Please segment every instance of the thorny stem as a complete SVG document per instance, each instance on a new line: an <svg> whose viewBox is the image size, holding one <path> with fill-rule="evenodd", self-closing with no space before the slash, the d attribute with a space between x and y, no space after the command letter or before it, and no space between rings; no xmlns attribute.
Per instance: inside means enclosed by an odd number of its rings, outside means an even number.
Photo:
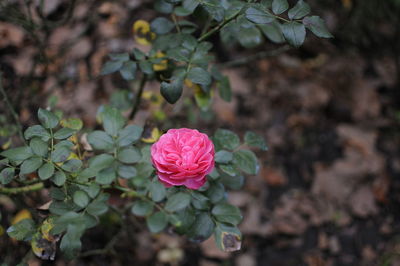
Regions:
<svg viewBox="0 0 400 266"><path fill-rule="evenodd" d="M230 22L235 19L242 13L243 9L240 9L239 11L234 14L229 18L225 20L215 27L198 38L198 42L201 42L207 39L208 38L212 35L216 33L220 30L226 25Z"/></svg>
<svg viewBox="0 0 400 266"><path fill-rule="evenodd" d="M246 57L235 59L234 60L219 64L218 67L221 68L239 67L240 66L245 65L253 61L254 61L269 57L274 57L291 49L289 48L292 48L288 45L284 45L284 46L278 48L274 50L268 51L263 51Z"/></svg>
<svg viewBox="0 0 400 266"><path fill-rule="evenodd" d="M147 76L148 75L144 74L141 80L137 91L135 96L135 100L132 111L131 112L129 116L129 120L133 120L138 110L141 100L145 84L146 84L147 80Z"/></svg>
<svg viewBox="0 0 400 266"><path fill-rule="evenodd" d="M180 26L179 25L175 14L172 14L171 17L173 21L178 32L179 34L181 31Z"/></svg>
<svg viewBox="0 0 400 266"><path fill-rule="evenodd" d="M10 188L0 187L0 194L10 194L10 195L22 193L31 192L39 190L40 190L45 187L44 186L43 182L40 182L32 185L28 185L23 187Z"/></svg>
<svg viewBox="0 0 400 266"><path fill-rule="evenodd" d="M0 72L0 90L2 94L4 100L14 119L18 129L18 133L22 141L23 140L25 143L25 140L23 136L22 127L22 126L19 120L19 117L11 103L4 89L3 84L3 74L4 73Z"/></svg>

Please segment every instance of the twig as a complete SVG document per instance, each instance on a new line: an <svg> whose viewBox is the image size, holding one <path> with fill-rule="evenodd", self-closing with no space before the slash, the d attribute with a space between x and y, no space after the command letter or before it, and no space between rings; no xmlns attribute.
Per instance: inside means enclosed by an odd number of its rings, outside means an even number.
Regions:
<svg viewBox="0 0 400 266"><path fill-rule="evenodd" d="M242 66L254 61L269 57L273 57L283 53L291 49L290 45L285 45L281 47L274 50L268 51L263 51L259 53L245 57L232 60L218 65L219 68L230 68Z"/></svg>
<svg viewBox="0 0 400 266"><path fill-rule="evenodd" d="M16 194L30 192L36 191L41 189L45 187L44 186L43 182L40 182L38 183L21 187L10 188L0 187L0 194Z"/></svg>
<svg viewBox="0 0 400 266"><path fill-rule="evenodd" d="M215 33L216 33L220 30L226 25L230 22L235 19L242 13L243 9L241 9L229 18L225 20L221 23L215 27L198 38L198 42L201 42L205 40Z"/></svg>
<svg viewBox="0 0 400 266"><path fill-rule="evenodd" d="M19 117L11 103L4 89L3 84L3 74L0 70L0 90L2 94L4 101L5 102L13 117L17 126L19 135L21 139L25 142L25 141L22 130L22 126L19 120Z"/></svg>
<svg viewBox="0 0 400 266"><path fill-rule="evenodd" d="M148 75L144 74L141 80L139 85L138 90L136 93L135 97L135 101L133 105L133 108L129 116L129 120L133 120L138 110L141 100L145 84L147 81L147 76Z"/></svg>

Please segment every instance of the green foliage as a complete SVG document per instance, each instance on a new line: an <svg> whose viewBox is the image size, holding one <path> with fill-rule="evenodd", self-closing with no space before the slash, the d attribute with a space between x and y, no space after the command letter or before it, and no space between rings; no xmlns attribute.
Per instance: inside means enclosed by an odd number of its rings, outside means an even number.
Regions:
<svg viewBox="0 0 400 266"><path fill-rule="evenodd" d="M50 190L51 203L49 209L53 227L50 233L61 237L60 250L69 258L73 258L79 254L82 245L81 238L86 230L98 224L100 217L109 210L109 192L120 192L131 214L141 217L151 232L158 233L171 226L176 233L186 235L190 240L198 242L205 240L214 234L217 245L224 251L240 250L241 234L237 227L242 219L240 209L228 203L227 189L240 189L244 184L246 175L258 174L259 166L256 154L250 149L255 148L265 151L267 147L263 138L252 132L246 132L243 140L235 133L226 129L218 129L212 138L215 148L215 169L208 175L206 185L195 191L180 187L165 187L157 178L150 159L150 145L141 140L143 128L137 125L127 125L126 111L131 109L131 119L137 109L146 82L157 80L160 84L160 93L168 103L174 104L184 95L190 95L202 111L209 111L216 89L223 100L229 101L233 98L229 78L221 73L212 52L213 44L207 41L212 34L219 34L220 40L226 45L238 44L249 49L262 44L265 38L276 43L288 43L297 47L304 43L307 30L319 37L326 38L332 37L321 18L311 14L310 6L304 1L300 0L292 7L287 0L244 1L239 0L155 0L154 7L159 15L150 22L146 33L143 28L136 33L138 38L149 37L145 41L151 44L151 48L144 52L136 48L129 52L110 54L101 71L102 76L118 72L127 84L136 84L136 78L140 77L138 90L133 93L126 90L121 90L113 94L109 105L101 106L96 117L103 127L88 133L86 146L90 146L85 152L77 140L84 123L78 118L63 119L61 114L39 108L38 117L41 125L35 125L25 129L24 136L29 145L3 151L0 155L5 158L0 161L0 184L7 185L14 181L25 182L28 174L37 173L37 181ZM26 219L8 228L8 234L18 240L29 241L39 229L32 220Z"/></svg>
<svg viewBox="0 0 400 266"><path fill-rule="evenodd" d="M32 236L35 231L35 224L33 220L31 219L24 219L13 225L7 229L7 232L9 236L16 239L16 240L20 240L29 241L32 237Z"/></svg>
<svg viewBox="0 0 400 266"><path fill-rule="evenodd" d="M306 28L319 37L324 38L332 38L323 21L319 16L308 16L311 12L310 6L303 0L298 0L294 6L290 6L287 0L270 0L259 3L252 3L252 1L232 0L225 1L207 0L202 1L194 0L175 1L167 0L158 0L154 2L155 10L166 15L171 14L174 18L172 22L169 17L160 16L153 19L145 32L138 33L139 38L143 38L143 34L154 34L154 40L147 39L147 42L151 42L152 48L146 53L135 48L131 53L112 54L102 69L102 74L106 75L119 71L122 77L127 81L134 80L138 68L142 73L142 77L147 79L160 80L160 93L168 103L173 104L179 100L185 88L192 90L193 98L201 110L205 111L210 108L212 95L211 91L217 89L222 99L226 101L231 101L231 91L228 78L219 73L214 73L219 70L213 65L212 44L206 41L212 34L219 33L222 41L228 46L237 43L247 48L251 48L262 44L264 37L273 42L278 43L286 42L298 48L305 42ZM206 22L199 14L205 15L210 20ZM209 25L201 31L197 30L202 25ZM192 82L189 86L187 81Z"/></svg>

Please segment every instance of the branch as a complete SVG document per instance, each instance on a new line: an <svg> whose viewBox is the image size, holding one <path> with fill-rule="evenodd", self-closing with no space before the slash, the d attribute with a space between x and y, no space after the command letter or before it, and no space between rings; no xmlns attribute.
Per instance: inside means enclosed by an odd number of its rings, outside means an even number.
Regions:
<svg viewBox="0 0 400 266"><path fill-rule="evenodd" d="M274 57L283 53L291 49L290 45L285 45L281 47L274 50L268 51L263 51L246 57L235 59L234 60L219 64L218 67L221 68L230 68L237 67L248 64L248 63L265 58L272 57Z"/></svg>
<svg viewBox="0 0 400 266"><path fill-rule="evenodd" d="M242 13L243 9L241 9L229 18L225 20L221 23L215 27L198 38L198 42L201 42L208 38L215 33L216 33L220 30L226 25L230 22L235 19Z"/></svg>
<svg viewBox="0 0 400 266"><path fill-rule="evenodd" d="M0 91L2 95L4 100L14 119L18 129L18 133L21 139L25 142L25 141L22 130L22 126L19 120L19 117L17 113L11 103L4 89L3 84L3 74L0 70Z"/></svg>
<svg viewBox="0 0 400 266"><path fill-rule="evenodd" d="M16 194L30 192L36 191L41 189L45 187L44 186L43 182L41 182L34 184L25 186L23 187L8 188L2 187L0 185L0 194L12 194L10 195Z"/></svg>
<svg viewBox="0 0 400 266"><path fill-rule="evenodd" d="M138 90L135 96L135 101L133 105L133 108L129 116L129 120L133 120L138 110L141 100L145 84L147 81L147 76L148 75L144 74L141 80L139 85Z"/></svg>

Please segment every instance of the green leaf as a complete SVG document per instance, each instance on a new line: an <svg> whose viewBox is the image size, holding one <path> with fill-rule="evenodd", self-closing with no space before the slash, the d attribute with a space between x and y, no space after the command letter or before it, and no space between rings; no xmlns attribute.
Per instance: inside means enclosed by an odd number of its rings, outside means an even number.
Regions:
<svg viewBox="0 0 400 266"><path fill-rule="evenodd" d="M222 174L220 180L222 184L230 189L237 190L238 190L243 187L245 179L244 180L244 176L240 175L231 176L226 174Z"/></svg>
<svg viewBox="0 0 400 266"><path fill-rule="evenodd" d="M132 93L127 90L119 90L117 91L112 93L111 95L110 104L111 106L121 110L124 111L132 107Z"/></svg>
<svg viewBox="0 0 400 266"><path fill-rule="evenodd" d="M225 189L223 185L219 182L212 182L210 186L206 192L207 197L208 197L213 204L220 202L225 196Z"/></svg>
<svg viewBox="0 0 400 266"><path fill-rule="evenodd" d="M259 25L259 27L265 36L270 40L275 43L281 43L285 42L285 39L282 32L281 25L279 22L275 21L273 21L273 22L269 24Z"/></svg>
<svg viewBox="0 0 400 266"><path fill-rule="evenodd" d="M25 147L21 147L10 149L9 149L0 153L0 155L7 158L12 161L21 161L25 160L29 158L33 155L31 148L27 146L23 146Z"/></svg>
<svg viewBox="0 0 400 266"><path fill-rule="evenodd" d="M88 186L90 187L85 186L86 188L86 190L85 190L91 198L95 198L98 194L100 191L100 186L97 184L93 183Z"/></svg>
<svg viewBox="0 0 400 266"><path fill-rule="evenodd" d="M271 22L275 20L275 17L271 14L265 11L255 7L251 7L247 9L245 13L247 19L252 22L258 24L266 24Z"/></svg>
<svg viewBox="0 0 400 266"><path fill-rule="evenodd" d="M192 198L191 202L194 208L198 209L199 210L208 210L210 201L209 200L207 197L200 193L195 191L193 191L192 193L191 191Z"/></svg>
<svg viewBox="0 0 400 266"><path fill-rule="evenodd" d="M190 240L197 242L201 242L209 238L212 234L214 230L215 225L212 219L207 212L203 212L198 215L197 215L195 220L194 222L187 233L188 236Z"/></svg>
<svg viewBox="0 0 400 266"><path fill-rule="evenodd" d="M65 193L61 188L53 187L50 190L50 194L49 192L50 197L54 200L59 200L61 201L65 199L66 198L66 194Z"/></svg>
<svg viewBox="0 0 400 266"><path fill-rule="evenodd" d="M274 0L261 0L261 5L266 8L271 8L272 6L272 1Z"/></svg>
<svg viewBox="0 0 400 266"><path fill-rule="evenodd" d="M310 6L305 2L303 0L299 0L294 7L289 10L288 15L289 19L300 19L309 14L311 10L310 11Z"/></svg>
<svg viewBox="0 0 400 266"><path fill-rule="evenodd" d="M224 101L229 102L230 102L232 98L232 93L229 78L224 76L221 80L217 82L217 86L219 93L219 95Z"/></svg>
<svg viewBox="0 0 400 266"><path fill-rule="evenodd" d="M235 225L239 224L242 219L242 216L239 209L236 207L232 205L225 203L221 203L213 207L211 214L220 222L226 223L230 224Z"/></svg>
<svg viewBox="0 0 400 266"><path fill-rule="evenodd" d="M212 102L211 93L209 92L204 92L203 89L197 89L196 87L195 92L195 100L197 105L203 112L207 112L209 109Z"/></svg>
<svg viewBox="0 0 400 266"><path fill-rule="evenodd" d="M286 0L273 0L272 5L272 9L273 13L277 14L278 15L286 11L289 7L288 1Z"/></svg>
<svg viewBox="0 0 400 266"><path fill-rule="evenodd" d="M194 51L196 49L197 45L197 39L190 34L182 34L182 46L187 49L191 51Z"/></svg>
<svg viewBox="0 0 400 266"><path fill-rule="evenodd" d="M326 27L324 20L322 19L318 16L308 16L310 17L305 17L303 20L303 24L317 36L323 38L333 38L333 36L328 30Z"/></svg>
<svg viewBox="0 0 400 266"><path fill-rule="evenodd" d="M47 141L51 138L50 134L43 126L39 125L35 125L30 127L24 132L24 135L25 139L29 140L30 138L37 137L41 138L43 141Z"/></svg>
<svg viewBox="0 0 400 266"><path fill-rule="evenodd" d="M135 177L137 175L137 171L135 167L131 166L121 165L118 168L118 175L123 178L128 179Z"/></svg>
<svg viewBox="0 0 400 266"><path fill-rule="evenodd" d="M306 33L304 25L297 22L291 21L293 22L287 22L281 25L283 35L288 42L290 44L296 47L298 47L302 45L305 39Z"/></svg>
<svg viewBox="0 0 400 266"><path fill-rule="evenodd" d="M224 150L219 150L215 155L215 161L218 163L228 163L232 160L233 156L232 153Z"/></svg>
<svg viewBox="0 0 400 266"><path fill-rule="evenodd" d="M186 233L191 227L194 222L196 218L195 213L193 208L188 208L183 210L176 213L176 215L170 216L173 220L171 221L176 227L175 229L177 233L182 234Z"/></svg>
<svg viewBox="0 0 400 266"><path fill-rule="evenodd" d="M30 142L30 146L34 154L38 155L39 156L44 157L47 155L48 151L48 145L46 141L45 143L42 139L34 137Z"/></svg>
<svg viewBox="0 0 400 266"><path fill-rule="evenodd" d="M93 157L89 160L89 166L91 169L99 171L110 166L114 161L114 157L108 154L100 154L100 155Z"/></svg>
<svg viewBox="0 0 400 266"><path fill-rule="evenodd" d="M189 60L190 53L189 51L181 47L178 47L168 50L167 55L167 57L178 62L189 62L190 58Z"/></svg>
<svg viewBox="0 0 400 266"><path fill-rule="evenodd" d="M182 94L183 86L183 82L181 78L176 78L171 81L171 83L166 82L162 82L160 87L160 91L161 95L165 98L168 103L173 104L178 101Z"/></svg>
<svg viewBox="0 0 400 266"><path fill-rule="evenodd" d="M183 4L183 8L187 10L187 11L192 13L196 8L199 4L200 2L197 0L184 0L182 6Z"/></svg>
<svg viewBox="0 0 400 266"><path fill-rule="evenodd" d="M165 34L169 32L174 28L174 24L169 20L163 17L158 17L151 22L151 30L157 34L161 34L159 35Z"/></svg>
<svg viewBox="0 0 400 266"><path fill-rule="evenodd" d="M147 178L153 173L154 169L151 163L143 162L136 164L135 166L137 170L137 177L140 178Z"/></svg>
<svg viewBox="0 0 400 266"><path fill-rule="evenodd" d="M73 135L76 131L70 128L64 127L66 128L62 128L59 130L54 134L54 138L59 140L64 139L66 139Z"/></svg>
<svg viewBox="0 0 400 266"><path fill-rule="evenodd" d="M216 243L218 247L222 250L226 252L231 252L235 251L240 250L241 246L241 233L238 229L238 228L224 224L222 224L218 223L215 229L214 234Z"/></svg>
<svg viewBox="0 0 400 266"><path fill-rule="evenodd" d="M154 202L159 202L163 200L165 198L166 194L166 190L164 186L159 181L155 181L153 182L152 182L149 188L150 194L151 197Z"/></svg>
<svg viewBox="0 0 400 266"><path fill-rule="evenodd" d="M112 53L114 54L109 54L110 59L113 60L122 61L124 62L129 60L130 58L128 53Z"/></svg>
<svg viewBox="0 0 400 266"><path fill-rule="evenodd" d="M137 66L136 62L130 61L126 61L128 62L125 62L120 70L120 73L123 78L128 81L134 80L135 78L135 77Z"/></svg>
<svg viewBox="0 0 400 266"><path fill-rule="evenodd" d="M38 173L41 180L46 180L50 178L54 173L54 169L55 169L53 164L51 163L45 163L39 168Z"/></svg>
<svg viewBox="0 0 400 266"><path fill-rule="evenodd" d="M131 148L125 148L119 151L117 156L118 160L124 163L135 163L140 161L141 160L141 156L140 152L137 148L133 147L129 147Z"/></svg>
<svg viewBox="0 0 400 266"><path fill-rule="evenodd" d="M147 217L146 220L147 225L150 231L150 232L155 233L161 232L167 225L168 224L168 220L166 215L162 212L156 212L150 216Z"/></svg>
<svg viewBox="0 0 400 266"><path fill-rule="evenodd" d="M64 163L61 167L62 169L68 172L75 173L77 173L79 171L83 164L81 160L75 159L71 159Z"/></svg>
<svg viewBox="0 0 400 266"><path fill-rule="evenodd" d="M83 126L83 123L81 119L77 118L66 118L68 119L64 119L61 121L61 125L65 128L68 128L77 131L81 130Z"/></svg>
<svg viewBox="0 0 400 266"><path fill-rule="evenodd" d="M240 150L233 153L234 161L235 165L240 169L246 173L249 174L254 175L258 173L259 168L256 156L255 155L252 151L246 150Z"/></svg>
<svg viewBox="0 0 400 266"><path fill-rule="evenodd" d="M202 68L198 67L191 68L187 75L187 78L193 82L194 83L207 86L211 84L211 76L207 71Z"/></svg>
<svg viewBox="0 0 400 266"><path fill-rule="evenodd" d="M241 27L243 28L239 28L239 32L235 35L239 42L243 47L250 48L256 47L258 45L262 43L262 35L258 28L254 27L246 28Z"/></svg>
<svg viewBox="0 0 400 266"><path fill-rule="evenodd" d="M95 216L89 215L91 214L84 213L84 215L80 218L82 219L84 224L87 229L95 227L99 222L99 219Z"/></svg>
<svg viewBox="0 0 400 266"><path fill-rule="evenodd" d="M91 202L87 207L87 212L92 215L95 216L101 215L107 212L108 208L107 204L105 202L108 198L108 196L101 199L102 200L97 199ZM100 196L102 195L104 194L100 194Z"/></svg>
<svg viewBox="0 0 400 266"><path fill-rule="evenodd" d="M113 167L109 167L100 171L96 176L96 182L99 184L104 185L108 185L112 183L116 178L116 174L114 169Z"/></svg>
<svg viewBox="0 0 400 266"><path fill-rule="evenodd" d="M42 164L42 159L39 157L33 157L24 161L21 166L20 170L20 174L26 174L31 173L37 170Z"/></svg>
<svg viewBox="0 0 400 266"><path fill-rule="evenodd" d="M63 140L61 141L54 146L54 149L58 149L59 147L63 146L67 148L71 149L75 146L74 145L71 141L67 140Z"/></svg>
<svg viewBox="0 0 400 266"><path fill-rule="evenodd" d="M225 10L223 6L222 7L222 2L225 2L226 5L226 3L225 1L215 0L206 0L205 3L207 4L203 4L202 7L209 13L212 18L219 22L221 22L224 18ZM237 3L238 2L234 3L237 4Z"/></svg>
<svg viewBox="0 0 400 266"><path fill-rule="evenodd" d="M75 204L82 208L86 207L87 206L89 202L89 198L85 191L79 190L77 190L73 195L73 200Z"/></svg>
<svg viewBox="0 0 400 266"><path fill-rule="evenodd" d="M89 143L94 149L99 150L103 150L107 151L112 149L114 146L114 142L111 136L106 133L106 132L97 130L99 131L94 131L88 134L87 139Z"/></svg>
<svg viewBox="0 0 400 266"><path fill-rule="evenodd" d="M163 0L156 0L154 4L154 9L158 12L166 14L168 14L172 13L174 7L175 6Z"/></svg>
<svg viewBox="0 0 400 266"><path fill-rule="evenodd" d="M223 129L218 129L215 134L215 138L217 142L219 142L222 146L223 147L229 150L233 150L239 146L240 144L240 140L238 136L236 134L229 130Z"/></svg>
<svg viewBox="0 0 400 266"><path fill-rule="evenodd" d="M103 125L106 132L110 135L115 137L117 136L120 129L124 126L125 122L125 120L121 113L118 109L107 107L102 114L103 116Z"/></svg>
<svg viewBox="0 0 400 266"><path fill-rule="evenodd" d="M134 143L139 140L143 132L143 128L139 126L135 125L128 125L123 129L119 131L117 140L116 141L118 146L121 147L128 146Z"/></svg>
<svg viewBox="0 0 400 266"><path fill-rule="evenodd" d="M258 135L251 131L247 131L244 138L247 145L251 147L255 147L259 148L264 151L268 150L267 149L267 148L264 138Z"/></svg>
<svg viewBox="0 0 400 266"><path fill-rule="evenodd" d="M51 179L52 181L55 185L60 186L64 185L64 184L66 180L66 175L61 171L57 171L54 176L53 175Z"/></svg>
<svg viewBox="0 0 400 266"><path fill-rule="evenodd" d="M236 176L238 174L236 170L233 166L229 164L230 165L221 165L219 166L222 171L230 176Z"/></svg>
<svg viewBox="0 0 400 266"><path fill-rule="evenodd" d="M38 113L38 117L42 125L46 128L50 129L54 128L58 125L59 121L58 117L56 115L49 111L44 109L39 108Z"/></svg>
<svg viewBox="0 0 400 266"><path fill-rule="evenodd" d="M62 215L68 212L73 211L76 206L71 202L55 201L53 200L49 207L49 209L50 213L58 215Z"/></svg>
<svg viewBox="0 0 400 266"><path fill-rule="evenodd" d="M65 146L58 146L60 147L56 147L54 151L51 154L51 160L56 163L61 162L63 162L67 160L71 152L71 150Z"/></svg>
<svg viewBox="0 0 400 266"><path fill-rule="evenodd" d="M220 175L216 167L214 167L213 171L209 174L207 175L210 177L214 180L218 179L220 176Z"/></svg>
<svg viewBox="0 0 400 266"><path fill-rule="evenodd" d="M0 173L0 183L4 185L5 185L10 183L14 177L15 172L15 168L8 167L10 168L4 168Z"/></svg>
<svg viewBox="0 0 400 266"><path fill-rule="evenodd" d="M11 237L16 239L17 240L23 240L27 241L31 239L36 230L34 221L31 219L24 219L13 225L7 229L7 234Z"/></svg>
<svg viewBox="0 0 400 266"><path fill-rule="evenodd" d="M189 194L183 192L179 192L169 197L166 203L165 208L167 211L174 212L181 210L187 207L190 203L190 199L191 199Z"/></svg>
<svg viewBox="0 0 400 266"><path fill-rule="evenodd" d="M97 201L90 203L87 208L87 212L90 214L94 216L98 216L103 214L107 212L108 210L108 206L103 202L95 202Z"/></svg>
<svg viewBox="0 0 400 266"><path fill-rule="evenodd" d="M122 65L123 65L124 61L120 61L116 60L118 61L107 61L103 66L100 75L107 75L115 72L121 69Z"/></svg>
<svg viewBox="0 0 400 266"><path fill-rule="evenodd" d="M68 225L71 224L79 224L82 222L81 215L74 211L69 211L65 213L64 213L59 217L55 219L53 228L51 231L52 234L60 234L68 229Z"/></svg>
<svg viewBox="0 0 400 266"><path fill-rule="evenodd" d="M150 202L142 200L140 200L135 202L131 209L131 211L134 215L141 216L146 216L150 215L153 211L153 204Z"/></svg>
<svg viewBox="0 0 400 266"><path fill-rule="evenodd" d="M133 53L136 60L145 60L146 58L146 54L137 48L135 48L132 50L132 54Z"/></svg>
<svg viewBox="0 0 400 266"><path fill-rule="evenodd" d="M68 225L67 230L67 232L63 237L60 244L60 248L68 259L71 259L77 256L81 248L82 244L80 240L80 239L84 232L85 228L85 224L81 223L83 224L72 224Z"/></svg>
<svg viewBox="0 0 400 266"><path fill-rule="evenodd" d="M151 62L147 61L142 61L140 62L139 63L139 67L142 72L149 75L153 74L154 70L153 72L153 66Z"/></svg>

